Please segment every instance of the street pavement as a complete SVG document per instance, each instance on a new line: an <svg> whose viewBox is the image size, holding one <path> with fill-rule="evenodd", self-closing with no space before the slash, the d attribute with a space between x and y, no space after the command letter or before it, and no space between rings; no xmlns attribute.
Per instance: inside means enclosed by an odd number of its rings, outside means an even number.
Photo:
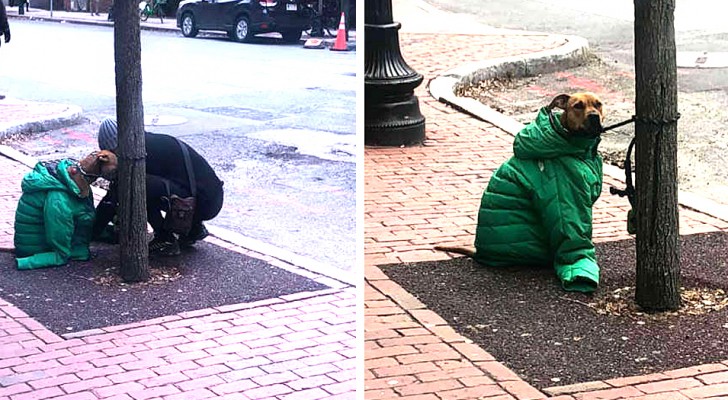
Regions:
<svg viewBox="0 0 728 400"><path fill-rule="evenodd" d="M439 77L448 77L463 67L502 57L528 57L558 52L569 45L563 36L497 29L485 26L480 30L465 16L440 11L419 0L394 0L394 20L402 23L400 45L405 61L424 77L424 84L416 89L421 110L426 119L427 140L424 146L404 148L365 147L365 202L364 207L365 299L365 399L370 400L399 398L424 400L449 399L597 399L675 399L726 398L728 394L728 361L685 368L642 376L625 377L546 389L542 392L531 386L489 353L458 333L442 318L384 274L377 265L449 259L445 253L433 251L435 245L472 246L480 197L493 171L511 155L514 122L501 115L490 123L447 106L431 96L426 86L428 82L434 87ZM607 193L610 186L624 187L623 174L605 165L604 191L594 208L594 240L598 242L628 239L626 224L628 200ZM728 230L728 222L715 217L723 211L697 201L693 207L680 206L680 231L681 235Z"/></svg>

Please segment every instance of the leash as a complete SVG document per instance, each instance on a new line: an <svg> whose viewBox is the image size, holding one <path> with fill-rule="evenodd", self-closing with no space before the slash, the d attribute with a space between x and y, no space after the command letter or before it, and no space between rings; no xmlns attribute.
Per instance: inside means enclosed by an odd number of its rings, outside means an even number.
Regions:
<svg viewBox="0 0 728 400"><path fill-rule="evenodd" d="M102 175L92 174L84 170L79 161L75 161L74 165L76 166L84 179L89 183L93 182L96 179L102 177ZM98 153L93 151L92 155L98 160Z"/></svg>
<svg viewBox="0 0 728 400"><path fill-rule="evenodd" d="M628 214L627 232L631 234L635 234L635 220L634 209L636 205L636 192L632 178L632 163L631 159L636 137L632 137L627 149L626 158L624 163L626 188L622 190L615 187L610 187L610 194L628 198L631 208ZM629 119L603 128L602 132L604 132L635 122L657 126L661 134L663 127L677 122L681 116L678 112L675 117L667 119L658 119L638 117L634 115Z"/></svg>

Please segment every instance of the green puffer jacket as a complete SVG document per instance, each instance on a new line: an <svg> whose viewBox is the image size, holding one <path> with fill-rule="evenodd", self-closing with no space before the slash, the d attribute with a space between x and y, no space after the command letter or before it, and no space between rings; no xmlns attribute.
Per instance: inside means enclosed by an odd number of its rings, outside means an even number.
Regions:
<svg viewBox="0 0 728 400"><path fill-rule="evenodd" d="M80 190L67 171L67 167L74 164L71 160L61 160L57 165L49 164L47 168L43 163L37 163L33 170L24 176L21 184L22 194L16 211L14 245L19 269L24 270L63 265L70 260L86 260L90 258L89 247L94 216L93 198L90 194L87 198L80 197Z"/></svg>
<svg viewBox="0 0 728 400"><path fill-rule="evenodd" d="M599 269L592 240L592 207L600 195L602 186L602 159L597 150L600 138L565 138L556 131L564 132L558 114L554 114L555 128L550 124L547 109L542 107L536 119L517 134L514 143L514 156L501 166L492 177L482 198L478 218L475 243L476 251L475 260L482 264L492 266L525 265L553 265L566 291L594 292L599 282Z"/></svg>

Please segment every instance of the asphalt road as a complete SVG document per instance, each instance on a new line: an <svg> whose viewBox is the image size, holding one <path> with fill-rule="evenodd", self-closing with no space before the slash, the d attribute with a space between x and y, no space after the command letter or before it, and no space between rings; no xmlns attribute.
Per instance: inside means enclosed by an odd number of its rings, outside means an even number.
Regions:
<svg viewBox="0 0 728 400"><path fill-rule="evenodd" d="M634 56L633 42L634 8L632 0L593 1L571 0L523 0L519 1L499 0L463 0L456 2L441 0L426 0L432 5L444 10L474 16L481 23L500 28L516 29L581 36L588 39L591 49L604 60L621 66L626 70L633 70ZM685 56L689 61L693 52L708 52L710 60L716 60L719 65L728 66L728 26L725 22L725 17L728 13L728 2L720 0L676 0L675 19L676 42L679 61ZM693 70L680 75L679 86L681 91L692 92L715 90L728 91L728 68Z"/></svg>
<svg viewBox="0 0 728 400"><path fill-rule="evenodd" d="M339 269L351 270L356 262L355 223L355 189L356 53L304 49L299 45L286 45L275 39L263 38L251 44L233 43L218 35L203 35L195 39L183 38L180 33L142 31L143 94L146 130L177 136L189 143L208 159L225 183L225 204L221 213L209 224L222 227ZM70 128L32 136L9 144L38 158L80 157L95 148L97 129L102 118L115 116L115 84L112 28L108 27L14 20L12 42L1 47L0 92L19 99L77 104L84 109L85 122Z"/></svg>

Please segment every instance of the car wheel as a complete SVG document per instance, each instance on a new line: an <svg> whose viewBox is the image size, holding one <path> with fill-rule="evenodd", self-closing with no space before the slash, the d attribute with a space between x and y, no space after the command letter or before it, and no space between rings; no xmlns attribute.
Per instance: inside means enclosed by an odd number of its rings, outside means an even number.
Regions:
<svg viewBox="0 0 728 400"><path fill-rule="evenodd" d="M302 31L298 30L294 30L292 31L287 31L281 32L282 37L284 42L291 43L296 43L300 40L302 35Z"/></svg>
<svg viewBox="0 0 728 400"><path fill-rule="evenodd" d="M182 34L186 37L194 37L198 34L198 30L195 24L195 21L192 13L188 12L183 15L182 20L181 26Z"/></svg>
<svg viewBox="0 0 728 400"><path fill-rule="evenodd" d="M248 17L242 16L237 19L233 28L232 32L230 32L230 37L234 40L240 42L249 42L252 36L250 29Z"/></svg>

